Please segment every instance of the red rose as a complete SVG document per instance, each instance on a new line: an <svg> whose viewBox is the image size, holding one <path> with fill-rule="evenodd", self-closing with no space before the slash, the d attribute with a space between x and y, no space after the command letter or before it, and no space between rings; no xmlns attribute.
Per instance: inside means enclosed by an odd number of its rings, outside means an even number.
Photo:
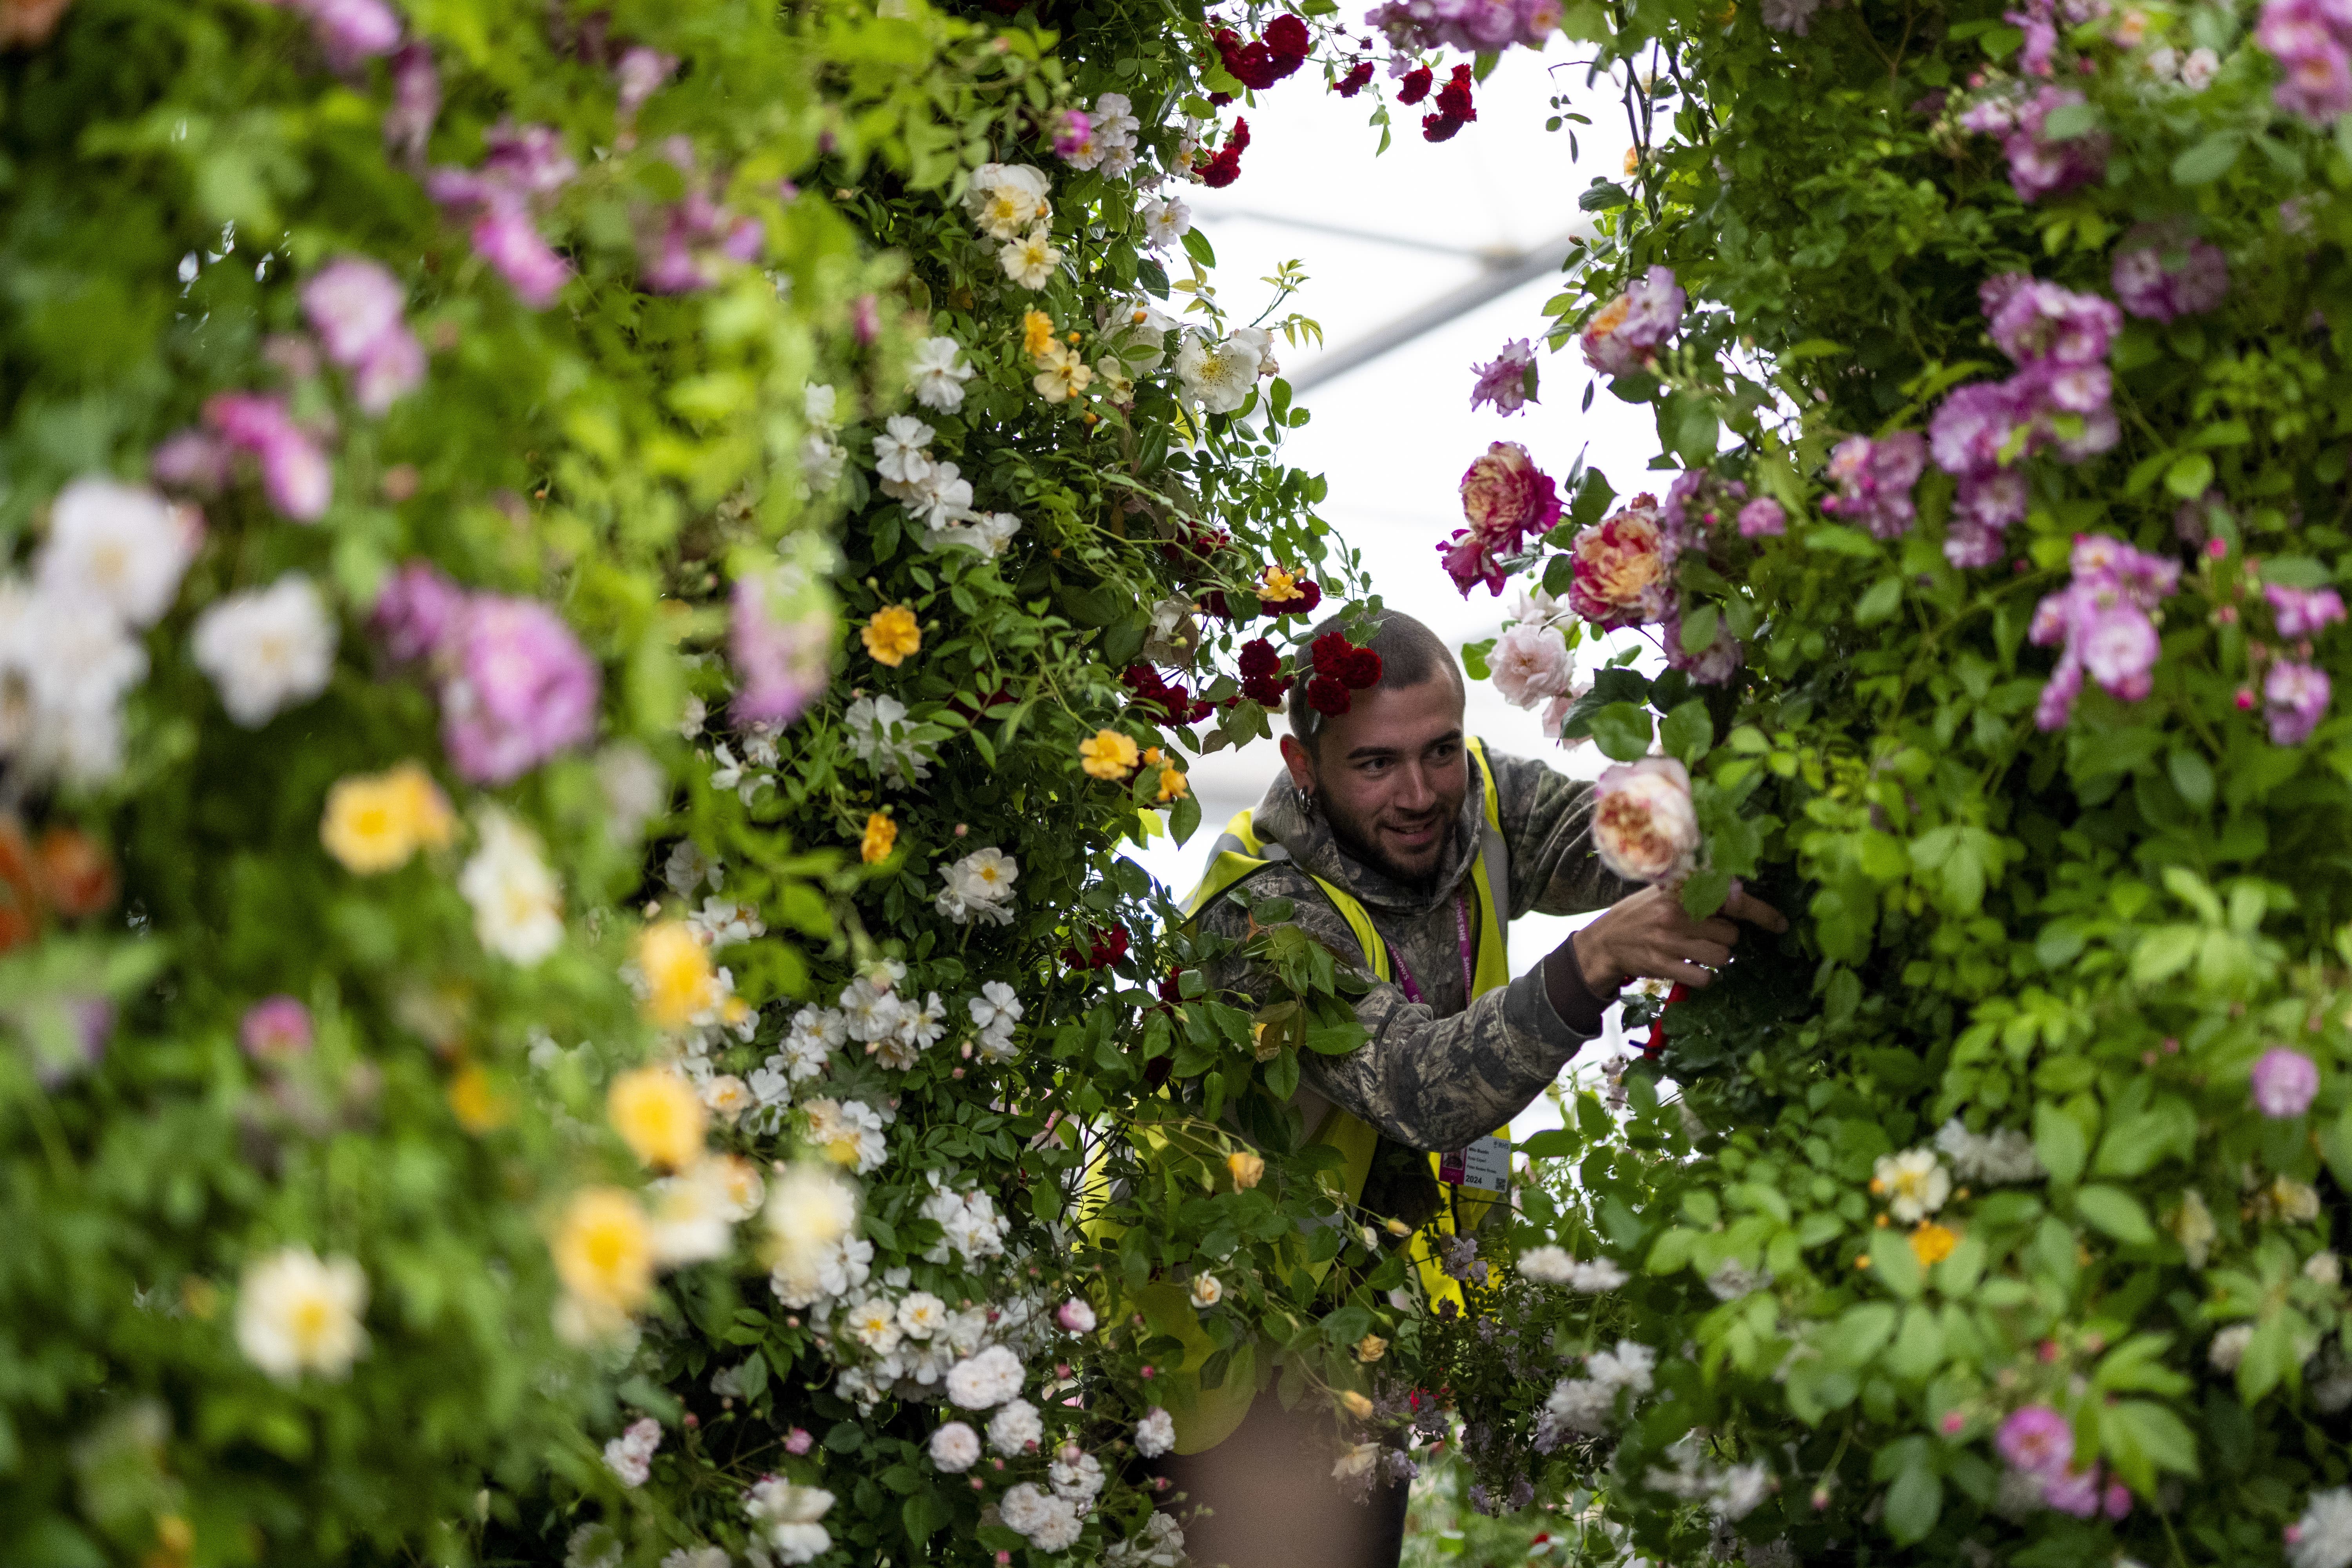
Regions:
<svg viewBox="0 0 2352 1568"><path fill-rule="evenodd" d="M1475 121L1476 116L1472 98L1473 70L1469 65L1458 65L1454 68L1448 83L1436 93L1436 109L1441 115L1465 121Z"/></svg>
<svg viewBox="0 0 2352 1568"><path fill-rule="evenodd" d="M1399 104L1409 106L1422 101L1430 92L1433 79L1430 68L1421 67L1408 73L1402 80L1397 95Z"/></svg>
<svg viewBox="0 0 2352 1568"><path fill-rule="evenodd" d="M1352 689L1366 689L1377 685L1381 677L1383 668L1381 656L1370 647L1356 647L1350 651L1344 668L1338 672L1342 682Z"/></svg>
<svg viewBox="0 0 2352 1568"><path fill-rule="evenodd" d="M1274 58L1278 68L1278 77L1286 76L1297 68L1309 50L1311 39L1307 29L1301 17L1285 13L1266 27L1263 35L1264 43Z"/></svg>
<svg viewBox="0 0 2352 1568"><path fill-rule="evenodd" d="M1354 650L1354 645L1341 633L1334 631L1315 639L1310 649L1312 667L1318 674L1339 677L1343 674L1348 658Z"/></svg>
<svg viewBox="0 0 2352 1568"><path fill-rule="evenodd" d="M1353 98L1369 83L1373 73L1373 64L1367 59L1356 65L1331 87L1342 98Z"/></svg>
<svg viewBox="0 0 2352 1568"><path fill-rule="evenodd" d="M1203 184L1212 188L1223 188L1238 179L1240 156L1249 144L1250 137L1246 120L1237 119L1224 145L1210 159L1197 166Z"/></svg>
<svg viewBox="0 0 2352 1568"><path fill-rule="evenodd" d="M1318 674L1310 679L1305 690L1308 702L1318 712L1332 717L1343 715L1350 710L1352 698L1349 688L1340 680L1330 676Z"/></svg>
<svg viewBox="0 0 2352 1568"><path fill-rule="evenodd" d="M1274 676L1280 671L1281 659L1266 638L1255 638L1242 646L1239 657L1239 672L1244 678Z"/></svg>

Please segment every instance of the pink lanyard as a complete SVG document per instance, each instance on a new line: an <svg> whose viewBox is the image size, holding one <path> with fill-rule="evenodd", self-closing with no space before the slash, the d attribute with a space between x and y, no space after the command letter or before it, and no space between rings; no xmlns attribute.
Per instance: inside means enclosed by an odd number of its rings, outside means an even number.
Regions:
<svg viewBox="0 0 2352 1568"><path fill-rule="evenodd" d="M1465 1008L1475 993L1475 971L1471 929L1466 910L1467 894L1465 890L1458 894L1454 905L1457 920L1458 942L1465 984ZM1398 949L1384 940L1401 986L1410 1001L1417 1005L1428 1005Z"/></svg>

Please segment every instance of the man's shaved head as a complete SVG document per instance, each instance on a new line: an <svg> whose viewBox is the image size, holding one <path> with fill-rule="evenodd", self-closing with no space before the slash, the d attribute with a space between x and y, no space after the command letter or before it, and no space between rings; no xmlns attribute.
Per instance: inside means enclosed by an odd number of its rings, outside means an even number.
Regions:
<svg viewBox="0 0 2352 1568"><path fill-rule="evenodd" d="M1352 621L1360 632L1369 624L1370 637L1358 646L1368 646L1381 657L1382 673L1376 689L1401 689L1417 686L1441 676L1451 683L1458 700L1466 700L1466 683L1454 655L1425 624L1400 611L1385 610L1375 616L1344 612L1328 616L1313 628L1311 640L1333 632L1348 632ZM1312 708L1306 696L1307 682L1313 673L1311 666L1303 659L1287 695L1286 710L1290 732L1311 752L1318 750L1319 736L1329 721Z"/></svg>

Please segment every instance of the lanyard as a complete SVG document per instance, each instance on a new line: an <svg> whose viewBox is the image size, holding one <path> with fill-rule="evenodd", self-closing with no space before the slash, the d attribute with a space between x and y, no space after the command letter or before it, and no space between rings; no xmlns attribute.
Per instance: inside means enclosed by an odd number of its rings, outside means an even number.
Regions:
<svg viewBox="0 0 2352 1568"><path fill-rule="evenodd" d="M1463 969L1465 1008L1472 998L1475 988L1475 970L1471 928L1467 912L1467 890L1459 890L1454 905L1456 917L1459 952ZM1387 943L1392 965L1398 976L1401 987L1410 1001L1417 1005L1427 1004L1401 952L1393 943Z"/></svg>

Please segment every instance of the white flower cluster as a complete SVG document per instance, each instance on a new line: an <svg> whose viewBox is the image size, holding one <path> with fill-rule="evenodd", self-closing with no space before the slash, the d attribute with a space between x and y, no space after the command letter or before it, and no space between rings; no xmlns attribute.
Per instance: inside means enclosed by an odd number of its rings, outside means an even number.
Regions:
<svg viewBox="0 0 2352 1568"><path fill-rule="evenodd" d="M765 1184L757 1167L740 1156L723 1154L706 1159L686 1171L654 1181L647 1188L650 1246L656 1258L663 1267L675 1267L726 1257L733 1247L733 1226L759 1211L765 1198Z"/></svg>
<svg viewBox="0 0 2352 1568"><path fill-rule="evenodd" d="M625 1488L634 1489L644 1485L649 1477L651 1460L660 1446L665 1432L658 1421L648 1415L629 1426L621 1436L608 1442L603 1451L605 1463Z"/></svg>
<svg viewBox="0 0 2352 1568"><path fill-rule="evenodd" d="M1629 1277L1620 1266L1607 1258L1579 1262L1561 1247L1546 1246L1528 1249L1518 1257L1517 1266L1520 1275L1534 1283L1561 1286L1579 1293L1601 1293L1620 1289Z"/></svg>
<svg viewBox="0 0 2352 1568"><path fill-rule="evenodd" d="M830 384L812 384L803 392L803 415L809 431L803 437L798 453L803 487L812 496L830 493L838 484L845 469L848 454L837 439L841 428L837 412L837 390Z"/></svg>
<svg viewBox="0 0 2352 1568"><path fill-rule="evenodd" d="M1606 1432L1615 1418L1617 1394L1622 1389L1637 1399L1652 1390L1655 1351L1634 1341L1620 1340L1613 1350L1594 1352L1586 1358L1586 1376L1558 1381L1536 1423L1535 1445L1538 1452L1549 1454L1568 1434L1597 1436Z"/></svg>
<svg viewBox="0 0 2352 1568"><path fill-rule="evenodd" d="M1024 289L1042 289L1058 268L1064 256L1050 244L1050 182L1045 173L1031 165L988 163L974 171L965 195L966 210L983 235L1001 243L996 258L1008 278Z"/></svg>
<svg viewBox="0 0 2352 1568"><path fill-rule="evenodd" d="M1123 178L1137 167L1139 121L1133 114L1131 101L1124 93L1106 92L1098 96L1088 114L1090 130L1085 146L1064 155L1064 161L1078 170L1098 170L1107 178Z"/></svg>
<svg viewBox="0 0 2352 1568"><path fill-rule="evenodd" d="M992 980L982 984L980 994L968 999L966 1005L971 1020L980 1031L977 1040L978 1054L988 1062L1010 1061L1018 1052L1012 1039L1014 1026L1024 1012L1011 985Z"/></svg>
<svg viewBox="0 0 2352 1568"><path fill-rule="evenodd" d="M1213 342L1200 331L1186 330L1178 351L1174 367L1185 396L1210 413L1231 413L1242 408L1258 377L1274 375L1277 370L1269 334L1259 329L1240 327L1221 342Z"/></svg>
<svg viewBox="0 0 2352 1568"><path fill-rule="evenodd" d="M803 1107L808 1142L820 1155L862 1176L880 1167L887 1158L883 1129L896 1116L859 1101L821 1098L809 1100Z"/></svg>
<svg viewBox="0 0 2352 1568"><path fill-rule="evenodd" d="M1142 1533L1114 1543L1104 1555L1104 1568L1182 1568L1187 1562L1184 1534L1172 1515L1156 1510L1149 1516Z"/></svg>
<svg viewBox="0 0 2352 1568"><path fill-rule="evenodd" d="M856 979L840 994L839 1002L848 1037L866 1046L866 1051L887 1069L903 1071L913 1067L923 1050L939 1041L945 1032L945 1005L937 992L931 992L920 1005L899 994L894 987L905 975L905 964L890 960L876 974Z"/></svg>
<svg viewBox="0 0 2352 1568"><path fill-rule="evenodd" d="M779 1174L768 1196L766 1215L776 1253L770 1277L771 1289L787 1307L806 1308L829 1298L842 1297L866 1283L874 1253L873 1244L856 1236L857 1194L836 1170L813 1161Z"/></svg>
<svg viewBox="0 0 2352 1568"><path fill-rule="evenodd" d="M2352 1568L2352 1488L2340 1487L2311 1494L2305 1512L2288 1533L2287 1557L2292 1568Z"/></svg>
<svg viewBox="0 0 2352 1568"><path fill-rule="evenodd" d="M1084 1526L1076 1503L1025 1482L1008 1489L999 1507L1003 1526L1026 1538L1034 1549L1050 1553L1065 1551L1077 1541Z"/></svg>
<svg viewBox="0 0 2352 1568"><path fill-rule="evenodd" d="M267 588L235 592L211 605L197 621L190 647L195 662L214 682L231 718L242 727L257 728L281 710L309 700L325 689L331 673L338 632L316 588L303 574L290 571Z"/></svg>
<svg viewBox="0 0 2352 1568"><path fill-rule="evenodd" d="M843 719L846 738L855 755L876 770L888 787L906 788L930 776L929 755L910 733L912 727L907 724L908 710L903 703L888 696L857 698L846 710Z"/></svg>
<svg viewBox="0 0 2352 1568"><path fill-rule="evenodd" d="M910 384L919 404L943 414L959 411L965 396L964 384L975 373L971 365L961 361L961 347L952 337L934 336L917 342L909 370Z"/></svg>
<svg viewBox="0 0 2352 1568"><path fill-rule="evenodd" d="M1665 1457L1673 1462L1670 1468L1653 1468L1644 1478L1648 1486L1688 1502L1704 1502L1717 1518L1736 1523L1753 1511L1769 1493L1772 1480L1770 1469L1760 1462L1722 1467L1710 1463L1697 1436L1687 1435L1667 1449Z"/></svg>
<svg viewBox="0 0 2352 1568"><path fill-rule="evenodd" d="M541 852L541 841L531 829L499 807L485 805L477 818L478 847L460 872L457 888L473 910L477 936L486 950L526 967L537 964L561 945L564 932L561 888Z"/></svg>
<svg viewBox="0 0 2352 1568"><path fill-rule="evenodd" d="M781 1563L791 1565L807 1563L827 1552L831 1545L830 1534L820 1522L833 1505L835 1495L822 1488L801 1486L781 1477L766 1476L753 1485L745 1500L744 1510L759 1535Z"/></svg>
<svg viewBox="0 0 2352 1568"><path fill-rule="evenodd" d="M1938 1131L1935 1143L1961 1180L1981 1185L2012 1184L2042 1180L2045 1174L2035 1153L2031 1136L2019 1129L2000 1128L1981 1135L1971 1132L1957 1117L1948 1121Z"/></svg>
<svg viewBox="0 0 2352 1568"><path fill-rule="evenodd" d="M845 1016L835 1010L805 1005L793 1016L777 1051L767 1056L762 1066L751 1071L747 1087L755 1109L751 1125L754 1131L774 1131L781 1128L782 1114L791 1102L793 1086L817 1077L825 1070L831 1052L848 1038Z"/></svg>
<svg viewBox="0 0 2352 1568"><path fill-rule="evenodd" d="M1146 201L1139 210L1143 220L1147 246L1157 252L1178 246L1192 226L1192 210L1181 199L1172 197Z"/></svg>
<svg viewBox="0 0 2352 1568"><path fill-rule="evenodd" d="M866 1409L889 1394L907 1399L937 1399L952 1367L988 1342L991 1312L982 1305L953 1310L930 1291L908 1290L909 1270L898 1268L885 1272L881 1292L854 1292L838 1304L820 1301L811 1320L833 1333L833 1357L842 1367L835 1392Z"/></svg>
<svg viewBox="0 0 2352 1568"><path fill-rule="evenodd" d="M608 1524L598 1522L581 1525L572 1531L567 1542L564 1568L622 1568L623 1544L616 1531Z"/></svg>
<svg viewBox="0 0 2352 1568"><path fill-rule="evenodd" d="M954 462L934 458L928 448L937 431L916 417L893 415L872 444L882 493L899 501L909 518L923 524L925 546L935 549L952 544L967 545L992 558L1000 553L1023 527L1015 513L976 511L972 486ZM953 390L954 403L941 404L926 395L920 399L929 406L950 408L961 405L961 383L940 372L937 385ZM953 351L952 340L932 339L926 344L945 344Z"/></svg>
<svg viewBox="0 0 2352 1568"><path fill-rule="evenodd" d="M935 899L935 910L942 916L961 925L982 920L1000 925L1012 924L1014 885L1021 871L1016 858L992 846L968 854L941 871L945 888Z"/></svg>
<svg viewBox="0 0 2352 1568"><path fill-rule="evenodd" d="M1154 1406L1138 1422L1134 1435L1135 1445L1139 1454L1146 1458L1157 1458L1172 1450L1176 1436L1171 1416L1165 1409Z"/></svg>
<svg viewBox="0 0 2352 1568"><path fill-rule="evenodd" d="M49 533L33 561L33 582L0 578L0 753L31 781L100 782L121 766L121 700L148 672L148 658L136 633L153 625L173 604L201 535L201 521L146 489L92 475L69 483L51 503Z"/></svg>
<svg viewBox="0 0 2352 1568"><path fill-rule="evenodd" d="M920 1204L920 1216L941 1225L944 1235L925 1252L926 1261L945 1264L952 1254L967 1264L1004 1254L1004 1239L1010 1229L1010 1219L998 1214L991 1195L976 1190L961 1194L942 1188L937 1172L929 1173L933 1192Z"/></svg>

